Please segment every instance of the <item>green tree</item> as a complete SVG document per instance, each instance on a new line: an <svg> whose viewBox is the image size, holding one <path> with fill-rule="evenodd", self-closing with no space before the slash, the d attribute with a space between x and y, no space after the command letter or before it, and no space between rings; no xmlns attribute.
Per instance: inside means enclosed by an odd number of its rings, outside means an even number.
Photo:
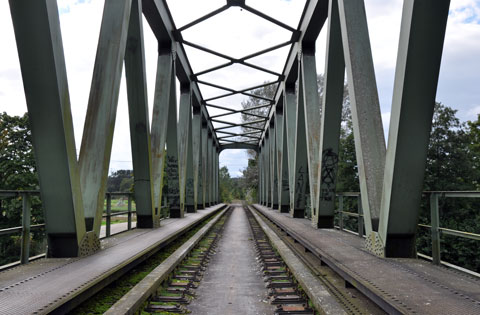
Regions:
<svg viewBox="0 0 480 315"><path fill-rule="evenodd" d="M227 203L231 202L232 198L232 185L231 180L227 166L223 166L223 167L219 169L219 190L221 202L226 203Z"/></svg>
<svg viewBox="0 0 480 315"><path fill-rule="evenodd" d="M478 189L478 180L480 176L480 171L478 163L478 121L463 123L455 116L457 111L440 103L436 103L434 111L430 141L428 149L424 183L424 191L440 191L473 190ZM480 233L480 203L479 199L463 198L441 198L439 203L440 213L440 227L476 233ZM442 260L476 271L480 271L480 262L478 258L478 242L445 235L442 239ZM420 230L417 242L417 248L419 252L431 254L431 244L429 230ZM420 218L421 223L430 224L430 206L427 197L423 197Z"/></svg>
<svg viewBox="0 0 480 315"><path fill-rule="evenodd" d="M107 191L110 192L128 192L133 184L133 171L131 170L117 170L119 171L112 172L109 176L107 182Z"/></svg>
<svg viewBox="0 0 480 315"><path fill-rule="evenodd" d="M4 112L0 114L0 190L35 190L39 188L34 155L33 150L31 133L28 121L28 115L18 116L11 116ZM5 228L21 226L22 200L20 196L15 198L0 199L0 228ZM0 238L0 265L18 260L19 254L20 239L18 235L8 235ZM31 196L31 220L32 224L37 224L44 223L44 218L40 198L36 196ZM33 234L32 247L32 255L38 254L38 250L44 249L43 244L44 236L42 232Z"/></svg>

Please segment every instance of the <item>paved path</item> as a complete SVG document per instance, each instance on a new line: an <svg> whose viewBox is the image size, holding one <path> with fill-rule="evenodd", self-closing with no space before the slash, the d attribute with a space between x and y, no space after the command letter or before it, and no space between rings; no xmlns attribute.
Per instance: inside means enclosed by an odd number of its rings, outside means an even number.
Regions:
<svg viewBox="0 0 480 315"><path fill-rule="evenodd" d="M252 314L274 314L275 307L267 303L267 293L260 269L256 259L250 227L244 209L239 205L235 205L233 212L227 222L220 240L217 246L217 253L212 257L200 286L196 291L197 298L187 307L193 314L225 315Z"/></svg>

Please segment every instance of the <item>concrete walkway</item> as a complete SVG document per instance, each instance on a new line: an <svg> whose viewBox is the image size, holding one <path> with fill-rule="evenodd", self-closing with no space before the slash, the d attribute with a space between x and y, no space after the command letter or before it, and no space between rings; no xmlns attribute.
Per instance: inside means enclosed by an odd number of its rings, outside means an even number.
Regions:
<svg viewBox="0 0 480 315"><path fill-rule="evenodd" d="M274 314L275 307L267 302L267 292L260 268L256 260L251 232L245 210L239 205L235 205L234 210L227 222L217 248L217 252L212 258L208 266L204 277L196 291L197 298L187 307L194 314L224 315L253 314Z"/></svg>

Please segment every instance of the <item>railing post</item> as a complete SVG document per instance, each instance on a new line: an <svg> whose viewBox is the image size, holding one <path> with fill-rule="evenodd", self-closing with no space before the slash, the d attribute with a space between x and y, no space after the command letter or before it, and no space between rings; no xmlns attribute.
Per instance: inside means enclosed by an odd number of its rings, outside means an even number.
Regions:
<svg viewBox="0 0 480 315"><path fill-rule="evenodd" d="M343 215L344 208L343 204L344 200L344 196L343 195L339 195L339 212L340 216L339 223L340 231L344 230L343 229L344 224Z"/></svg>
<svg viewBox="0 0 480 315"><path fill-rule="evenodd" d="M111 233L111 194L109 193L106 194L107 199L106 212L106 237L109 237Z"/></svg>
<svg viewBox="0 0 480 315"><path fill-rule="evenodd" d="M21 254L20 259L22 264L25 264L29 262L30 238L30 223L31 209L30 198L27 193L22 193L22 200L23 204L22 215L22 235Z"/></svg>
<svg viewBox="0 0 480 315"><path fill-rule="evenodd" d="M439 217L439 210L438 205L439 193L431 193L430 198L431 225L431 229L432 251L432 262L436 265L440 265L441 258L440 243Z"/></svg>
<svg viewBox="0 0 480 315"><path fill-rule="evenodd" d="M132 207L132 197L130 193L128 196L128 215L127 213L128 218L128 222L127 229L130 230L131 230L132 220L132 211L131 213Z"/></svg>
<svg viewBox="0 0 480 315"><path fill-rule="evenodd" d="M364 221L362 204L361 195L358 195L358 233L360 237L363 237L364 231Z"/></svg>

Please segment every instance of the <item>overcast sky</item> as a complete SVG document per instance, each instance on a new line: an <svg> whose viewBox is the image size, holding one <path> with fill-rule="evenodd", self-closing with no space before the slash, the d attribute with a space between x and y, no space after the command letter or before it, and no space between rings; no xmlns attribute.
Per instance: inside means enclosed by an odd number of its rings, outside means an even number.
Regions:
<svg viewBox="0 0 480 315"><path fill-rule="evenodd" d="M448 24L437 95L437 100L458 110L457 116L463 121L475 119L480 110L480 0L452 0ZM104 0L58 0L68 80L77 148L80 147L103 8ZM256 51L289 40L290 33L245 11L234 7L211 19L183 32L185 39L234 57L241 57ZM365 0L373 56L385 133L388 128L402 7L402 0ZM22 115L26 110L25 99L8 1L0 1L0 40L2 44L0 63L0 112L5 111L12 115ZM131 169L131 157L125 82L122 78L110 170ZM251 87L276 78L268 74L239 65L199 77L202 80L236 89ZM247 4L270 15L286 24L296 28L306 0L247 0ZM223 5L225 0L168 0L177 28ZM153 95L155 80L157 43L145 20L144 29L147 69L148 95L150 110L153 103ZM247 164L245 150L227 150L220 155L220 164L228 167L232 176L239 176ZM190 48L186 48L194 73L225 62L225 60ZM281 73L288 51L288 47L251 60L255 64ZM326 31L323 30L317 42L317 73L324 73ZM216 101L211 103L238 109L244 97L237 96ZM224 92L201 85L202 95L206 98L218 95ZM228 117L232 121L239 121L239 116ZM224 112L212 110L211 115Z"/></svg>

